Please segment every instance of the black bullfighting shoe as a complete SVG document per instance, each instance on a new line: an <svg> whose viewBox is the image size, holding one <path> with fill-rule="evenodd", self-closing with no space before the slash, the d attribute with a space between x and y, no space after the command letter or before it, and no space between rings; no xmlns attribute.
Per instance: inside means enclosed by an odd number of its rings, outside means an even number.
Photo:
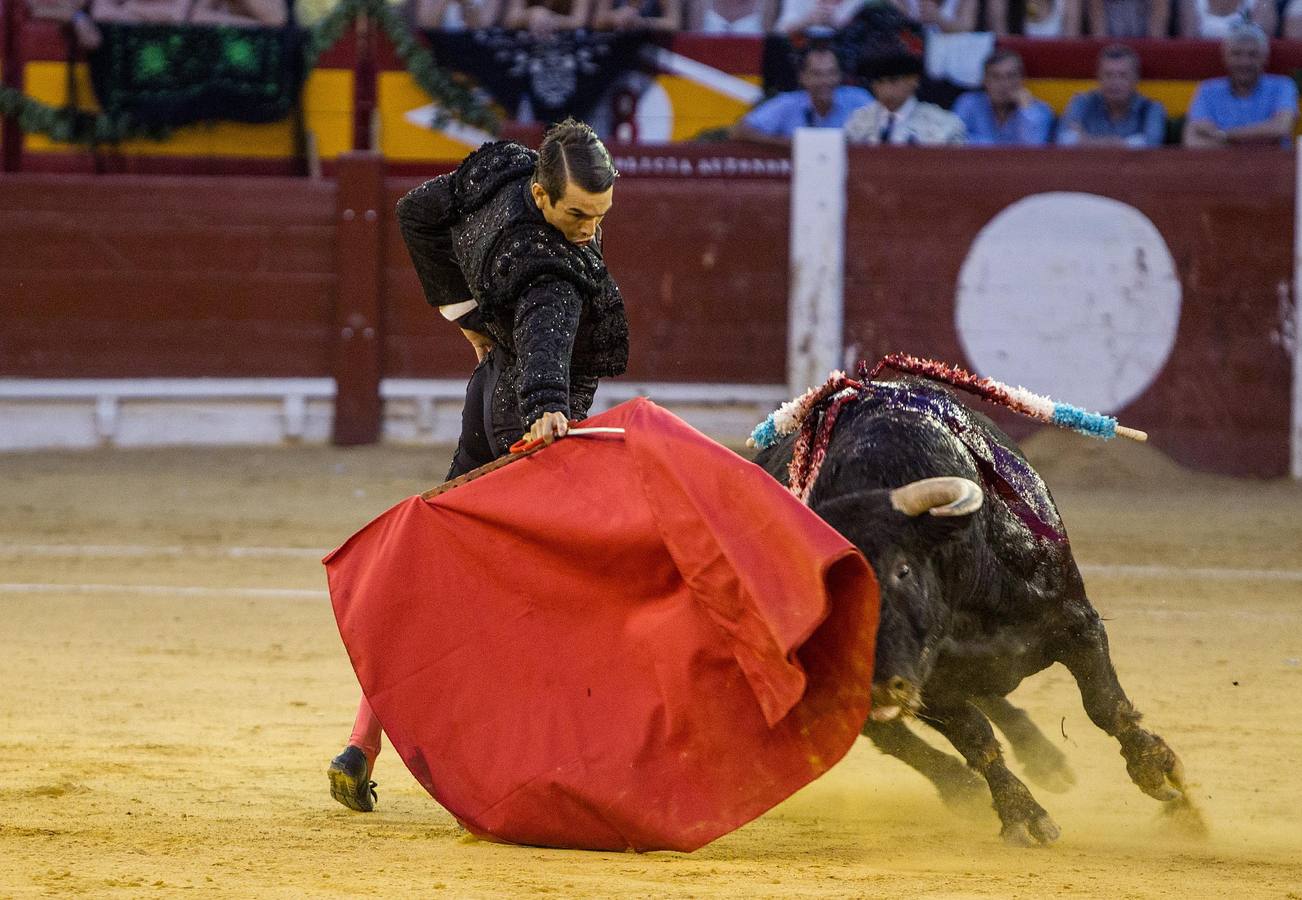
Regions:
<svg viewBox="0 0 1302 900"><path fill-rule="evenodd" d="M369 780L369 768L367 759L361 749L350 745L332 760L328 769L331 793L333 798L350 809L361 812L370 812L374 810L377 795L375 790L376 782Z"/></svg>

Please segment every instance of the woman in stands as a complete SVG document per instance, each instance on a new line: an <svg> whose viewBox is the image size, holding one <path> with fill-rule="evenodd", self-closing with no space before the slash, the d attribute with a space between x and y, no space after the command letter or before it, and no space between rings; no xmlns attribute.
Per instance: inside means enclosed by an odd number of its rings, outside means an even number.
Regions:
<svg viewBox="0 0 1302 900"><path fill-rule="evenodd" d="M698 0L690 7L688 30L708 34L761 36L773 30L778 11L778 0Z"/></svg>
<svg viewBox="0 0 1302 900"><path fill-rule="evenodd" d="M597 0L593 20L593 29L604 31L644 31L664 33L674 33L680 31L683 25L682 0Z"/></svg>
<svg viewBox="0 0 1302 900"><path fill-rule="evenodd" d="M1094 37L1129 38L1160 38L1169 36L1171 9L1171 0L1088 0L1089 34Z"/></svg>
<svg viewBox="0 0 1302 900"><path fill-rule="evenodd" d="M592 0L509 0L502 24L507 29L525 31L538 35L545 35L560 31L570 31L590 27L592 8Z"/></svg>
<svg viewBox="0 0 1302 900"><path fill-rule="evenodd" d="M1012 0L987 0L987 29L999 35L1014 34L1042 38L1074 38L1082 35L1082 0Z"/></svg>
<svg viewBox="0 0 1302 900"><path fill-rule="evenodd" d="M927 32L936 31L946 33L970 32L975 30L977 20L978 4L977 0L890 0L900 13L912 21L920 23Z"/></svg>
<svg viewBox="0 0 1302 900"><path fill-rule="evenodd" d="M1278 22L1277 12L1273 0L1180 0L1180 31L1182 36L1212 40L1221 40L1228 37L1234 25L1241 22L1255 23L1268 35L1275 35Z"/></svg>
<svg viewBox="0 0 1302 900"><path fill-rule="evenodd" d="M286 23L288 15L287 0L196 0L190 12L190 22L196 24L227 25L239 27L280 27Z"/></svg>
<svg viewBox="0 0 1302 900"><path fill-rule="evenodd" d="M426 30L460 31L490 28L497 24L501 8L501 0L415 0L413 12L413 18L418 28Z"/></svg>

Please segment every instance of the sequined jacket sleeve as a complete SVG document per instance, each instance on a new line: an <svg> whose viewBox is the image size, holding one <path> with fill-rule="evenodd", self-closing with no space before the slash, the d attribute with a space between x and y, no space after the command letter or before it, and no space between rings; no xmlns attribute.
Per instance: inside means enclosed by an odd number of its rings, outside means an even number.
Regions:
<svg viewBox="0 0 1302 900"><path fill-rule="evenodd" d="M420 281L427 302L436 307L469 300L472 294L453 251L452 225L456 218L456 208L452 197L450 175L443 175L427 181L404 196L397 204L397 217L401 233ZM471 330L482 331L483 323L477 308L456 320L458 325Z"/></svg>
<svg viewBox="0 0 1302 900"><path fill-rule="evenodd" d="M569 416L573 413L570 401L570 361L583 305L582 299L573 284L560 279L542 278L531 283L516 303L513 335L521 372L519 392L521 418L527 428L545 412L561 412Z"/></svg>

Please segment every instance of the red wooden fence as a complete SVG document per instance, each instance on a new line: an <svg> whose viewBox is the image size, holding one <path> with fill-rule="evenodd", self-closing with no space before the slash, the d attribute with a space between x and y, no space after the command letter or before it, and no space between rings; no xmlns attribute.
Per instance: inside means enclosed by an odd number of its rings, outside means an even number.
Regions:
<svg viewBox="0 0 1302 900"><path fill-rule="evenodd" d="M0 185L0 290L6 322L0 333L0 377L336 377L340 389L336 439L350 443L378 437L380 377L463 377L470 351L458 332L427 307L392 215L396 200L418 180L384 177L384 161L371 154L346 156L333 180L7 175ZM606 236L607 258L625 293L633 332L631 377L640 380L717 383L780 382L784 372L789 189L785 177L640 178L634 173L620 181ZM712 145L670 152L674 160L704 161L706 171L736 168L739 157L751 173L777 158L745 148Z"/></svg>
<svg viewBox="0 0 1302 900"><path fill-rule="evenodd" d="M1051 191L1082 192L1123 201L1149 217L1169 247L1181 286L1182 299L1175 348L1154 383L1124 410L1124 421L1153 431L1156 444L1177 459L1199 467L1238 474L1279 475L1288 470L1291 362L1279 338L1282 298L1291 293L1293 277L1294 157L1287 152L1079 151L1066 158L1054 150L851 152L846 275L846 341L871 360L895 349L963 361L954 315L960 269L982 227L1016 200ZM1016 332L1023 324L1012 321L1001 325Z"/></svg>
<svg viewBox="0 0 1302 900"><path fill-rule="evenodd" d="M383 176L380 159L347 158L336 181L11 175L0 180L0 377L336 377L339 387L338 440L365 441L378 435L380 377L464 377L471 356L460 335L425 304L392 217L393 204L416 180ZM869 360L898 349L966 363L954 320L958 272L980 230L1013 201L1050 190L1116 197L1148 216L1168 245L1184 293L1174 351L1149 389L1124 409L1125 420L1154 431L1161 447L1185 462L1221 471L1274 476L1287 470L1290 364L1281 339L1281 303L1288 299L1293 277L1294 154L1080 151L1067 156L1049 151L883 150L851 152L845 284L846 342ZM626 169L607 228L607 261L626 295L632 331L631 378L640 381L773 384L785 380L790 189L786 177L764 177L781 159L735 145L661 150L662 164L614 148Z"/></svg>

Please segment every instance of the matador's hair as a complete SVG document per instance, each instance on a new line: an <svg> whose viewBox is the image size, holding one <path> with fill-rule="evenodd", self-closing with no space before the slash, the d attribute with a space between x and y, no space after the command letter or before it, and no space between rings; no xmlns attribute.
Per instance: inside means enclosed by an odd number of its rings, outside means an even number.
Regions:
<svg viewBox="0 0 1302 900"><path fill-rule="evenodd" d="M589 193L600 193L610 189L618 175L610 154L591 127L571 117L548 129L539 148L534 180L541 185L552 203L559 202L564 195L567 183L572 182Z"/></svg>

